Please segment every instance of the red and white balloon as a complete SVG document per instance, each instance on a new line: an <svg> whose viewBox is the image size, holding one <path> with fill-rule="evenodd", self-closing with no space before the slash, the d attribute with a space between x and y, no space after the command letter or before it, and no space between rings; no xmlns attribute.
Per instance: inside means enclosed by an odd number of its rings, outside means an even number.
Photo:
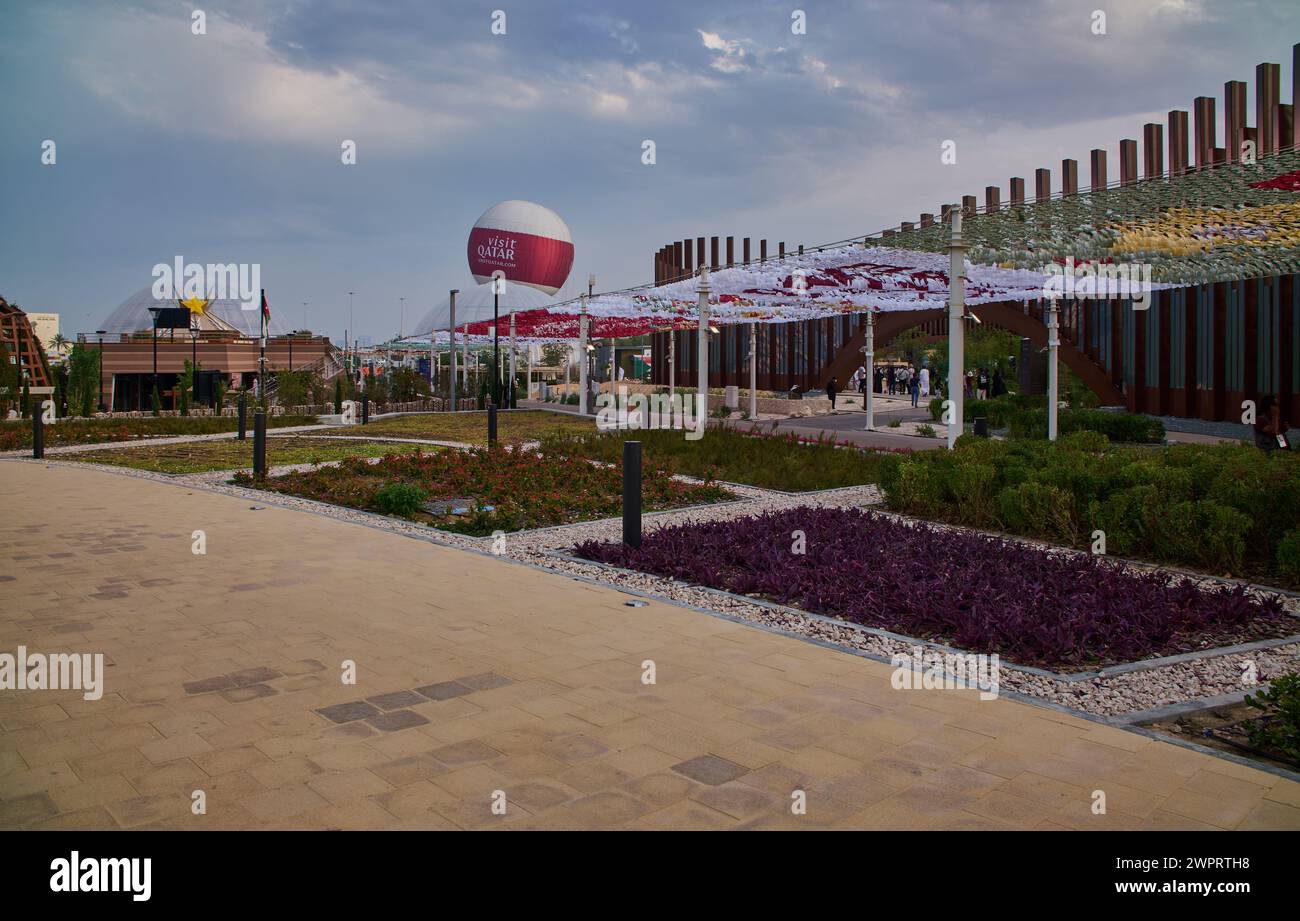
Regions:
<svg viewBox="0 0 1300 921"><path fill-rule="evenodd" d="M554 211L536 203L510 199L495 205L482 215L471 230L467 248L469 267L476 281L486 284L499 274L509 283L525 285L551 295L556 294L566 281L573 264L574 248L569 228Z"/></svg>

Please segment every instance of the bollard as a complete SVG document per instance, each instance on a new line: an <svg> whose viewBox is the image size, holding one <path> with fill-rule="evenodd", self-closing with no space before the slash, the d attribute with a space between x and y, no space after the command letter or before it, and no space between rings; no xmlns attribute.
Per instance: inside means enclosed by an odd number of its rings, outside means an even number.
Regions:
<svg viewBox="0 0 1300 921"><path fill-rule="evenodd" d="M361 421L363 425L368 424L369 420L369 405L370 401L367 393L362 395L362 416Z"/></svg>
<svg viewBox="0 0 1300 921"><path fill-rule="evenodd" d="M260 479L264 478L267 472L266 457L266 416L262 410L258 409L254 415L253 471L255 478Z"/></svg>
<svg viewBox="0 0 1300 921"><path fill-rule="evenodd" d="M43 402L33 407L32 414L33 459L44 459L44 435Z"/></svg>
<svg viewBox="0 0 1300 921"><path fill-rule="evenodd" d="M623 543L633 548L639 548L641 544L642 482L642 457L640 441L625 440L623 447Z"/></svg>
<svg viewBox="0 0 1300 921"><path fill-rule="evenodd" d="M974 434L978 437L982 437L987 438L989 431L987 417L976 417L974 420Z"/></svg>
<svg viewBox="0 0 1300 921"><path fill-rule="evenodd" d="M495 405L490 403L488 407L488 439L489 445L495 444L497 439L497 409Z"/></svg>
<svg viewBox="0 0 1300 921"><path fill-rule="evenodd" d="M247 396L246 391L241 391L239 395L238 404L238 440L246 440L247 418Z"/></svg>

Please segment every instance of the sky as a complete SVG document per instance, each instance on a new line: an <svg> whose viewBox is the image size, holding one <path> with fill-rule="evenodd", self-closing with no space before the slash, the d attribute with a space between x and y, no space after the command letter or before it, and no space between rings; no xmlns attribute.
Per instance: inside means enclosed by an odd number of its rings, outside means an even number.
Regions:
<svg viewBox="0 0 1300 921"><path fill-rule="evenodd" d="M120 302L151 283L158 262L254 263L280 320L343 340L353 290L356 333L377 341L406 331L450 288L469 288L466 235L481 214L501 199L533 200L558 212L572 229L576 261L562 296L575 295L593 273L601 292L649 283L654 250L673 239L727 234L814 245L874 232L997 184L1048 165L1058 189L1062 157L1076 157L1086 185L1089 149L1106 147L1114 165L1120 140L1200 95L1219 96L1227 79L1252 80L1257 62L1281 64L1283 102L1291 101L1291 45L1300 40L1300 3L1241 0L860 0L856 2L497 0L230 0L102 2L0 0L0 295L30 311L59 312L64 335L94 331ZM356 163L343 164L342 144L355 142ZM955 164L942 162L947 140L955 142ZM654 141L654 163L643 163L646 140ZM55 163L41 162L52 140Z"/></svg>

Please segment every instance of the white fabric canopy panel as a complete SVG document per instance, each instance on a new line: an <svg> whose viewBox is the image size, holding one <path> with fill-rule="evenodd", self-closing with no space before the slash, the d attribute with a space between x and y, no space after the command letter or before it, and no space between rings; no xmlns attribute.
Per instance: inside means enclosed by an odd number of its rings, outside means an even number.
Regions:
<svg viewBox="0 0 1300 921"><path fill-rule="evenodd" d="M831 316L863 310L896 311L946 309L949 293L947 254L853 245L710 271L710 320L722 324L741 322L785 322ZM648 289L596 295L589 300L588 312L594 316L663 318L688 317L698 313L698 278L694 277ZM969 305L1009 301L1028 301L1043 298L1054 281L1059 287L1060 277L1051 273L971 264L966 262L965 302ZM574 300L548 308L555 313L574 313ZM1120 297L1131 293L1126 282L1120 289Z"/></svg>

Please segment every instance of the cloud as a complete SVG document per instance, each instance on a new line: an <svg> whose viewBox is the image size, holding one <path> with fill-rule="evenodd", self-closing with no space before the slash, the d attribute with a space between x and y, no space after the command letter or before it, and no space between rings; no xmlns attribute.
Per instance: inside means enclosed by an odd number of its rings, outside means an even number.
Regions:
<svg viewBox="0 0 1300 921"><path fill-rule="evenodd" d="M750 65L745 48L740 40L729 40L722 38L719 34L697 29L705 48L719 53L709 65L714 69L727 74L739 73L750 69Z"/></svg>
<svg viewBox="0 0 1300 921"><path fill-rule="evenodd" d="M344 139L402 149L433 146L468 123L462 116L427 110L385 97L380 86L357 72L344 69L312 71L289 65L270 49L264 33L209 13L207 35L192 35L188 21L147 13L129 18L120 14L105 21L90 41L72 53L72 72L92 94L135 119L153 124L176 134L246 142L337 147Z"/></svg>

